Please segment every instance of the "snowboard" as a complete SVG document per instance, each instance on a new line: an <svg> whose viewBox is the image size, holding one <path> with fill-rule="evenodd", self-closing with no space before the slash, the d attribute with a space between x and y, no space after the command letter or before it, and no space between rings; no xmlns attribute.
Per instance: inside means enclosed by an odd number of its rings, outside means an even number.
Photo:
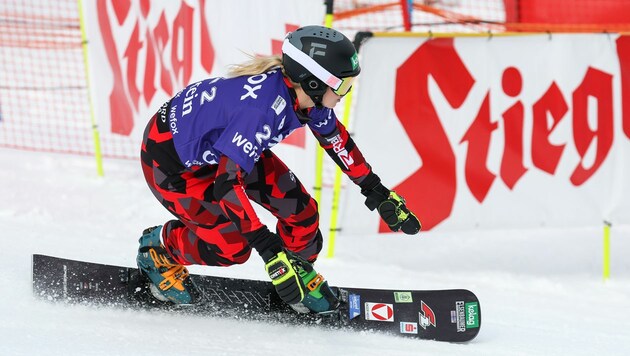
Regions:
<svg viewBox="0 0 630 356"><path fill-rule="evenodd" d="M413 338L452 342L464 342L472 340L479 333L481 322L481 312L479 300L472 292L464 289L440 290L391 290L345 287L331 287L341 300L339 309L333 312L317 314L299 314L279 298L271 282L190 274L192 279L202 292L201 302L191 305L179 306L157 300L151 295L145 279L136 268L124 267L80 261L35 254L32 263L32 281L34 295L45 300L58 302L137 309L151 309L177 313L262 321L292 325L309 325L338 329L387 333Z"/></svg>

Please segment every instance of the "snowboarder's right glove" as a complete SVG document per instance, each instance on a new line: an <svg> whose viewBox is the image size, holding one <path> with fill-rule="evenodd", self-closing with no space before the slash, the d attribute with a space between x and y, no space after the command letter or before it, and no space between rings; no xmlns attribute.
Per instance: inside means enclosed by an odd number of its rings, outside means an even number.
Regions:
<svg viewBox="0 0 630 356"><path fill-rule="evenodd" d="M421 223L414 213L406 207L404 198L399 195L395 192L388 189L379 182L374 188L360 191L366 198L365 204L371 210L377 209L381 217L393 232L401 230L406 234L412 235L418 233L421 228Z"/></svg>

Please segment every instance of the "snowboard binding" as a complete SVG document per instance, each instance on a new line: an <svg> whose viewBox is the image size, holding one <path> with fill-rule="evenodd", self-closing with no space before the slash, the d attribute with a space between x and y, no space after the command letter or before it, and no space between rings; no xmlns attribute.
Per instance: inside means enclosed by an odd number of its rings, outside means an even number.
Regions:
<svg viewBox="0 0 630 356"><path fill-rule="evenodd" d="M139 305L146 305L164 307L184 307L193 305L199 303L203 298L203 294L189 277L186 282L191 284L188 287L192 298L190 303L181 304L175 303L164 297L155 284L144 274L139 270L135 269L129 272L127 278L127 286L129 299Z"/></svg>

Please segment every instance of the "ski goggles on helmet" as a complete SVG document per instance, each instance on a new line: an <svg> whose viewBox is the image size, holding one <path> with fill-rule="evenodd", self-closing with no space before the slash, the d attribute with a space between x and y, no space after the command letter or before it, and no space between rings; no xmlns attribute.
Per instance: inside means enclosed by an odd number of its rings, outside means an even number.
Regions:
<svg viewBox="0 0 630 356"><path fill-rule="evenodd" d="M354 81L355 77L338 78L318 63L308 55L290 43L289 39L285 39L282 48L282 52L301 65L312 74L331 88L335 94L342 96L346 95L350 90Z"/></svg>
<svg viewBox="0 0 630 356"><path fill-rule="evenodd" d="M341 78L341 82L339 85L337 89L331 87L333 92L338 95L341 96L345 96L351 89L353 84L356 77L344 77L346 78Z"/></svg>

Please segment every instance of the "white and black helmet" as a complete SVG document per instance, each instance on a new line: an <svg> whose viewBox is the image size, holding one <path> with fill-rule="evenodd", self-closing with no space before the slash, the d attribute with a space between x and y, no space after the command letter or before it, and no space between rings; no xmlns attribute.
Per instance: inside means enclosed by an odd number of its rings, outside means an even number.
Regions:
<svg viewBox="0 0 630 356"><path fill-rule="evenodd" d="M360 72L360 68L356 49L350 40L340 32L321 26L314 25L300 28L288 34L285 39L282 48L283 55L282 60L286 75L295 83L299 83L304 91L314 102L317 106L321 106L321 102L327 87L331 87L335 93L342 96L348 93L354 79Z"/></svg>

